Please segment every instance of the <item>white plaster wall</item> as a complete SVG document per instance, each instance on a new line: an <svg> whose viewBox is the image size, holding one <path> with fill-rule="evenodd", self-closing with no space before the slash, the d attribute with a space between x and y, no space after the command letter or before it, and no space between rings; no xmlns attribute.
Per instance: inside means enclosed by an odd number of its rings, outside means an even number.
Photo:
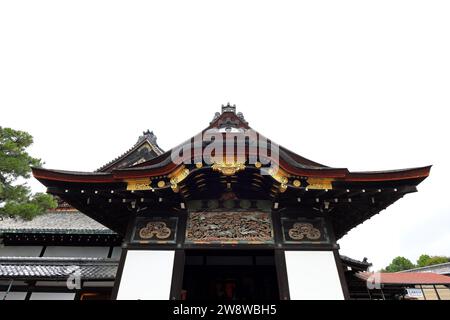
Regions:
<svg viewBox="0 0 450 320"><path fill-rule="evenodd" d="M45 292L33 292L30 297L30 300L74 300L75 296L75 293L65 293Z"/></svg>
<svg viewBox="0 0 450 320"><path fill-rule="evenodd" d="M4 300L25 300L26 294L26 292L10 292L6 295L6 299ZM0 292L0 302L4 299L6 292Z"/></svg>
<svg viewBox="0 0 450 320"><path fill-rule="evenodd" d="M114 285L114 281L87 281L83 282L83 288L92 287L111 287L111 289Z"/></svg>
<svg viewBox="0 0 450 320"><path fill-rule="evenodd" d="M172 276L174 260L174 250L130 250L127 253L124 267L117 296L117 300L168 300L170 297L170 291L172 280Z"/></svg>
<svg viewBox="0 0 450 320"><path fill-rule="evenodd" d="M122 248L120 247L114 247L113 250L111 257L113 259L120 259L121 254L122 250Z"/></svg>
<svg viewBox="0 0 450 320"><path fill-rule="evenodd" d="M290 296L291 300L342 300L344 297L334 256L332 251L286 251L285 255Z"/></svg>
<svg viewBox="0 0 450 320"><path fill-rule="evenodd" d="M42 249L42 246L0 246L0 258L1 256L8 257L39 257L39 255Z"/></svg>
<svg viewBox="0 0 450 320"><path fill-rule="evenodd" d="M67 288L67 281L37 281L35 285L38 287L52 286L53 287L62 287Z"/></svg>
<svg viewBox="0 0 450 320"><path fill-rule="evenodd" d="M108 253L109 251L109 247L83 247L61 246L48 246L45 251L44 257L96 257L107 258Z"/></svg>

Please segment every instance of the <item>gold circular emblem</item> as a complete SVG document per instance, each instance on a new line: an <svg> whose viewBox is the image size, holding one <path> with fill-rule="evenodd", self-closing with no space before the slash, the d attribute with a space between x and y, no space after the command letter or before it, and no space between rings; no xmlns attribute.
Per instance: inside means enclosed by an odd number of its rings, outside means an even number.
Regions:
<svg viewBox="0 0 450 320"><path fill-rule="evenodd" d="M166 184L165 181L161 180L159 181L158 181L157 185L159 188L163 188L165 185Z"/></svg>
<svg viewBox="0 0 450 320"><path fill-rule="evenodd" d="M139 231L139 236L143 239L150 239L154 236L158 239L165 239L169 237L171 233L171 231L164 222L149 222L148 224Z"/></svg>

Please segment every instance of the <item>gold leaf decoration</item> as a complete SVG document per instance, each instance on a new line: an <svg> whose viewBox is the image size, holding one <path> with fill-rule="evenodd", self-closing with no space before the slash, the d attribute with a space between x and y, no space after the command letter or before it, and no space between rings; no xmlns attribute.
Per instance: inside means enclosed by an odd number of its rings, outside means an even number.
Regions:
<svg viewBox="0 0 450 320"><path fill-rule="evenodd" d="M138 179L134 179L126 180L127 184L127 190L130 191L149 190L151 190L151 182L149 178L142 178Z"/></svg>
<svg viewBox="0 0 450 320"><path fill-rule="evenodd" d="M151 239L155 236L158 239L167 239L171 234L171 230L167 226L165 222L149 222L145 227L141 228L139 232L139 236L143 239Z"/></svg>
<svg viewBox="0 0 450 320"><path fill-rule="evenodd" d="M310 223L294 223L293 228L289 229L288 233L291 239L297 240L301 240L305 237L310 240L316 240L320 238L321 236L321 232Z"/></svg>
<svg viewBox="0 0 450 320"><path fill-rule="evenodd" d="M215 171L221 172L223 175L227 176L231 176L235 174L240 171L244 170L245 168L245 163L235 161L230 163L222 162L217 162L212 165L212 169Z"/></svg>

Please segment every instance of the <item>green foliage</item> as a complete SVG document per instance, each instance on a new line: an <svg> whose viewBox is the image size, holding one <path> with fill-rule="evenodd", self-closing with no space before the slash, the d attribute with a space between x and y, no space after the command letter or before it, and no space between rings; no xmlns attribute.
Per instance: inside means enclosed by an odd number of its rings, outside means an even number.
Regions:
<svg viewBox="0 0 450 320"><path fill-rule="evenodd" d="M384 269L381 270L381 272L395 272L421 267L450 262L450 257L440 256L431 256L423 254L418 258L416 266L411 261L406 258L400 256L393 259L391 263Z"/></svg>
<svg viewBox="0 0 450 320"><path fill-rule="evenodd" d="M430 258L430 256L425 254L423 254L418 258L417 263L417 267L422 267L427 266L428 261Z"/></svg>
<svg viewBox="0 0 450 320"><path fill-rule="evenodd" d="M404 257L399 256L395 258L392 261L383 271L388 272L396 272L410 269L415 267L413 263L408 259Z"/></svg>
<svg viewBox="0 0 450 320"><path fill-rule="evenodd" d="M450 262L450 258L449 257L441 256L431 256L424 254L422 255L421 255L417 261L417 267L423 267L438 264L443 263Z"/></svg>
<svg viewBox="0 0 450 320"><path fill-rule="evenodd" d="M29 155L26 150L33 142L32 136L26 132L0 127L0 215L17 216L27 219L31 219L35 216L43 213L48 209L56 207L57 204L53 197L47 194L38 193L33 195L26 184L20 184L16 181L20 178L26 179L30 177L31 166L42 167L42 161Z"/></svg>

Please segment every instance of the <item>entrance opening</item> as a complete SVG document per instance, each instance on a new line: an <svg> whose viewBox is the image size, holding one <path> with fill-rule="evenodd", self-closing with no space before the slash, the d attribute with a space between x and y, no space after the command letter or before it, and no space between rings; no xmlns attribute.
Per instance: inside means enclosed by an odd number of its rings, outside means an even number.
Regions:
<svg viewBox="0 0 450 320"><path fill-rule="evenodd" d="M279 300L279 294L274 255L274 250L254 250L250 251L236 250L210 250L206 251L191 250L187 250L185 263L182 292L182 299L192 300Z"/></svg>

